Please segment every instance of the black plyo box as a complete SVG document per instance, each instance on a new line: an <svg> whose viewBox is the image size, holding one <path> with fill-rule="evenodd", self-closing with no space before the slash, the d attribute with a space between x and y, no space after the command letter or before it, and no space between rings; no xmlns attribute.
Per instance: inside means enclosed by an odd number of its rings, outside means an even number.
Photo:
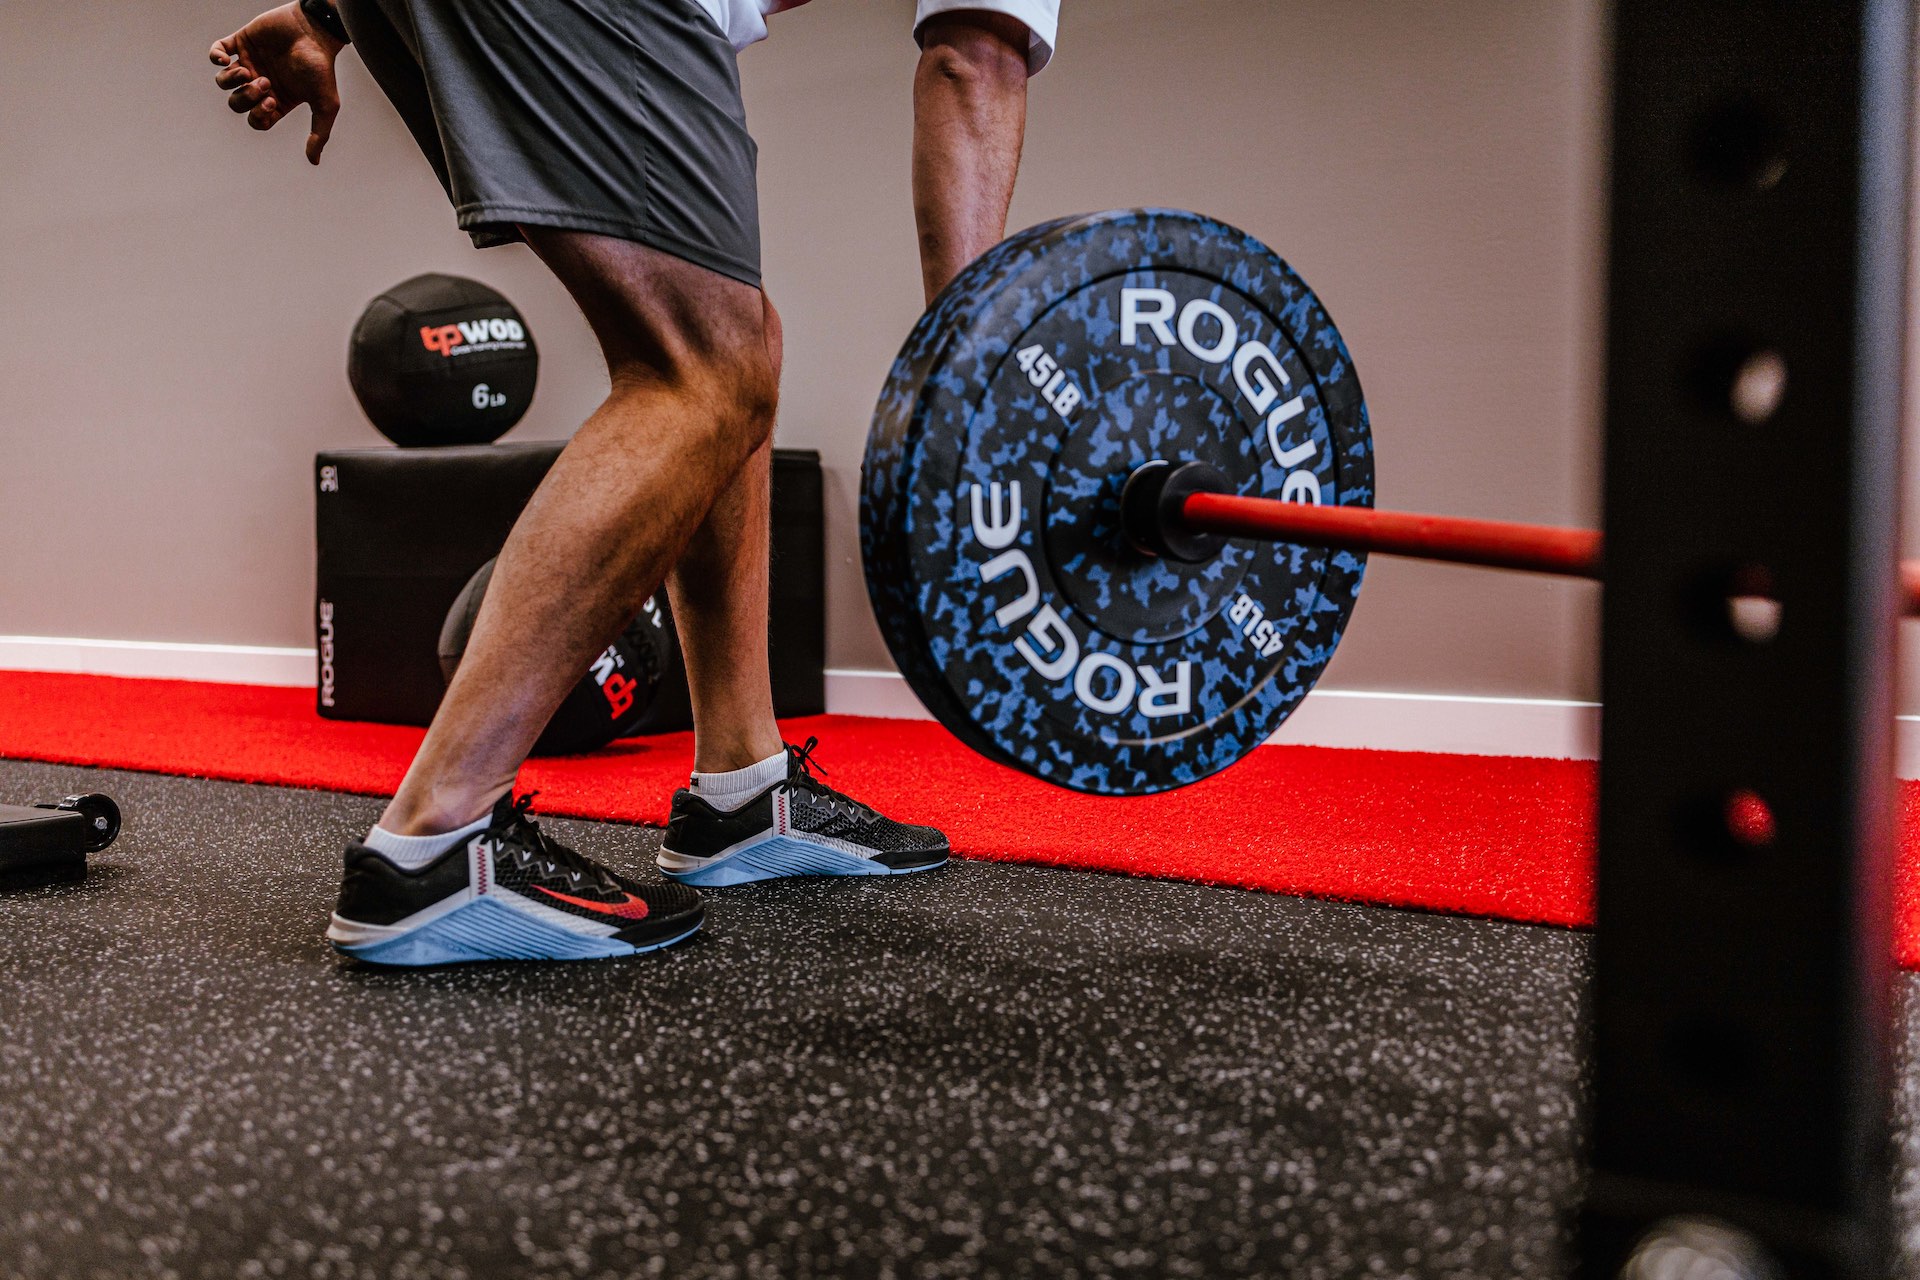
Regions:
<svg viewBox="0 0 1920 1280"><path fill-rule="evenodd" d="M429 724L443 693L437 642L447 610L478 566L498 553L515 521L563 446L558 442L413 449L378 448L322 452L315 460L317 559L318 712L325 718L414 725ZM824 548L822 484L818 454L812 451L774 450L771 628L780 639L770 647L776 711L784 717L824 711ZM640 730L654 733L690 727L691 720L683 670L671 670Z"/></svg>

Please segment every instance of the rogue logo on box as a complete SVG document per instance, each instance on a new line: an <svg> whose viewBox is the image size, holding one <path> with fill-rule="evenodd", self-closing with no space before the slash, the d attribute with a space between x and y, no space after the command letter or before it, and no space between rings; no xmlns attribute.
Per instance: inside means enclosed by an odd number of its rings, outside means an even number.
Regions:
<svg viewBox="0 0 1920 1280"><path fill-rule="evenodd" d="M423 347L448 359L456 353L465 354L474 352L525 348L526 332L520 321L509 318L492 318L467 321L439 326L422 326L419 332Z"/></svg>
<svg viewBox="0 0 1920 1280"><path fill-rule="evenodd" d="M322 598L318 604L319 622L319 650L320 700L322 707L334 707L335 674L334 669L335 635L333 602Z"/></svg>

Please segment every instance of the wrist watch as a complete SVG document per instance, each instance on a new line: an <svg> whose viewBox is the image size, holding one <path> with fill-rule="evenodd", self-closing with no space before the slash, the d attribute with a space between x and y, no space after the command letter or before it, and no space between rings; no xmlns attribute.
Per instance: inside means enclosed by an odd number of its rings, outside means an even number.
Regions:
<svg viewBox="0 0 1920 1280"><path fill-rule="evenodd" d="M350 43L349 35L337 9L331 0L299 0L299 8L315 25L342 43Z"/></svg>

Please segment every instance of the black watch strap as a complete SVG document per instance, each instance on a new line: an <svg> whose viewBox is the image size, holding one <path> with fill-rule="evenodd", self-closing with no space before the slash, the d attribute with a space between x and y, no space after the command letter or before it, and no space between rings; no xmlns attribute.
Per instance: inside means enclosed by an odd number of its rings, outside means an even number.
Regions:
<svg viewBox="0 0 1920 1280"><path fill-rule="evenodd" d="M331 0L299 0L301 10L315 25L343 43L350 43L350 38L338 10Z"/></svg>

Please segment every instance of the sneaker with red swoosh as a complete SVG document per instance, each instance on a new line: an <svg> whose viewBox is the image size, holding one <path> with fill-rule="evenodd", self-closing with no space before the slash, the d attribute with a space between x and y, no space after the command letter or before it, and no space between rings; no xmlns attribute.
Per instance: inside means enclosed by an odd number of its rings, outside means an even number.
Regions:
<svg viewBox="0 0 1920 1280"><path fill-rule="evenodd" d="M501 799L485 832L453 844L428 865L409 872L359 843L348 846L341 896L326 936L340 952L361 960L382 965L420 966L491 960L574 960L624 956L657 949L692 936L703 924L704 909L697 892L675 884L641 884L626 879L542 833L530 815L531 797Z"/></svg>

